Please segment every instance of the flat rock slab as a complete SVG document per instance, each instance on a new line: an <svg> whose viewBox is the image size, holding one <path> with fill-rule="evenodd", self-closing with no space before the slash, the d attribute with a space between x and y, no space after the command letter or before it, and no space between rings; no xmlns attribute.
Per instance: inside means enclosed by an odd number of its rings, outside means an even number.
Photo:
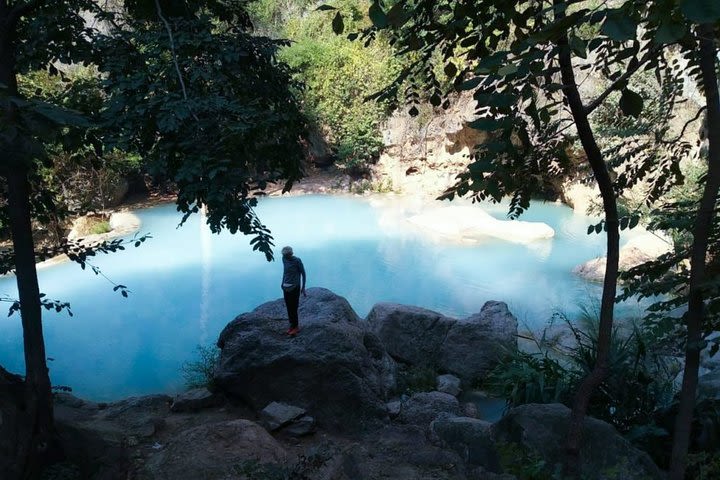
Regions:
<svg viewBox="0 0 720 480"><path fill-rule="evenodd" d="M180 412L197 411L206 408L210 408L221 404L223 400L221 396L215 393L211 392L206 388L196 388L179 394L174 397L170 410L177 413Z"/></svg>
<svg viewBox="0 0 720 480"><path fill-rule="evenodd" d="M272 402L261 411L261 417L271 431L277 430L289 424L304 415L307 412L302 408L278 402Z"/></svg>

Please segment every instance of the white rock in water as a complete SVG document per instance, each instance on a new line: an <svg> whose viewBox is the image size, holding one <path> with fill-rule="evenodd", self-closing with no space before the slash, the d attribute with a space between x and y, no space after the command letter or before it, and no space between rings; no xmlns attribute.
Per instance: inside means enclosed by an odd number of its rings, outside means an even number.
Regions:
<svg viewBox="0 0 720 480"><path fill-rule="evenodd" d="M498 220L476 206L452 206L433 209L424 213L410 217L409 222L439 236L459 241L472 240L476 241L486 237L498 238L517 243L529 243L539 240L552 238L555 234L554 229L544 223L513 220Z"/></svg>

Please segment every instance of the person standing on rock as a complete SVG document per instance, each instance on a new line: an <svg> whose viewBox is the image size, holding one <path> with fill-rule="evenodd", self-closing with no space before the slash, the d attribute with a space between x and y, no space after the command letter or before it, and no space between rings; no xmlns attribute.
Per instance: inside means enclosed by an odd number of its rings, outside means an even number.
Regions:
<svg viewBox="0 0 720 480"><path fill-rule="evenodd" d="M291 246L286 246L281 249L284 271L281 286L283 292L289 320L290 324L287 334L294 337L299 332L298 317L298 312L300 293L306 296L305 290L306 280L306 273L301 259L293 255L293 250Z"/></svg>

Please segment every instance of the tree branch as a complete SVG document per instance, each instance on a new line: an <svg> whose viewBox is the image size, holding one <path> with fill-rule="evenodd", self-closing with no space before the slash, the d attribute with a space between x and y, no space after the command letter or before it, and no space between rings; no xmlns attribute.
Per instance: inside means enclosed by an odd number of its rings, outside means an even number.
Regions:
<svg viewBox="0 0 720 480"><path fill-rule="evenodd" d="M163 15L159 0L154 0L157 12L159 17L164 24L169 37L171 51L173 62L181 88L184 100L187 104L188 98L186 88L179 66L176 53L176 49L174 39L170 25L166 18ZM196 121L199 122L199 120L193 111L188 107L191 114Z"/></svg>
<svg viewBox="0 0 720 480"><path fill-rule="evenodd" d="M664 140L663 143L666 144L671 144L676 142L680 140L684 135L686 129L691 123L695 122L706 109L708 105L704 105L697 111L696 115L685 123L679 135L675 138L671 140Z"/></svg>
<svg viewBox="0 0 720 480"><path fill-rule="evenodd" d="M646 52L642 59L638 61L634 57L635 63L631 61L626 72L616 80L602 93L592 102L585 107L585 114L589 115L614 91L618 89L618 87L624 83L660 49L660 47L654 47Z"/></svg>
<svg viewBox="0 0 720 480"><path fill-rule="evenodd" d="M13 29L21 17L26 15L36 8L40 5L40 0L31 0L24 3L19 4L12 8L8 14L6 19L6 23L5 27L8 29Z"/></svg>

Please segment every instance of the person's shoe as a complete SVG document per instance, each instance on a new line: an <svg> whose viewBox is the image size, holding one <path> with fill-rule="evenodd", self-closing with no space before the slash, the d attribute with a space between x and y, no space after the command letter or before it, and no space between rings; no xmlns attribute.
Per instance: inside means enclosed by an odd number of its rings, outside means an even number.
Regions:
<svg viewBox="0 0 720 480"><path fill-rule="evenodd" d="M288 330L287 334L290 336L294 336L298 334L299 332L299 328L297 327L295 327Z"/></svg>
<svg viewBox="0 0 720 480"><path fill-rule="evenodd" d="M291 327L285 332L287 336L288 335L291 335L291 332L294 330L293 327Z"/></svg>

